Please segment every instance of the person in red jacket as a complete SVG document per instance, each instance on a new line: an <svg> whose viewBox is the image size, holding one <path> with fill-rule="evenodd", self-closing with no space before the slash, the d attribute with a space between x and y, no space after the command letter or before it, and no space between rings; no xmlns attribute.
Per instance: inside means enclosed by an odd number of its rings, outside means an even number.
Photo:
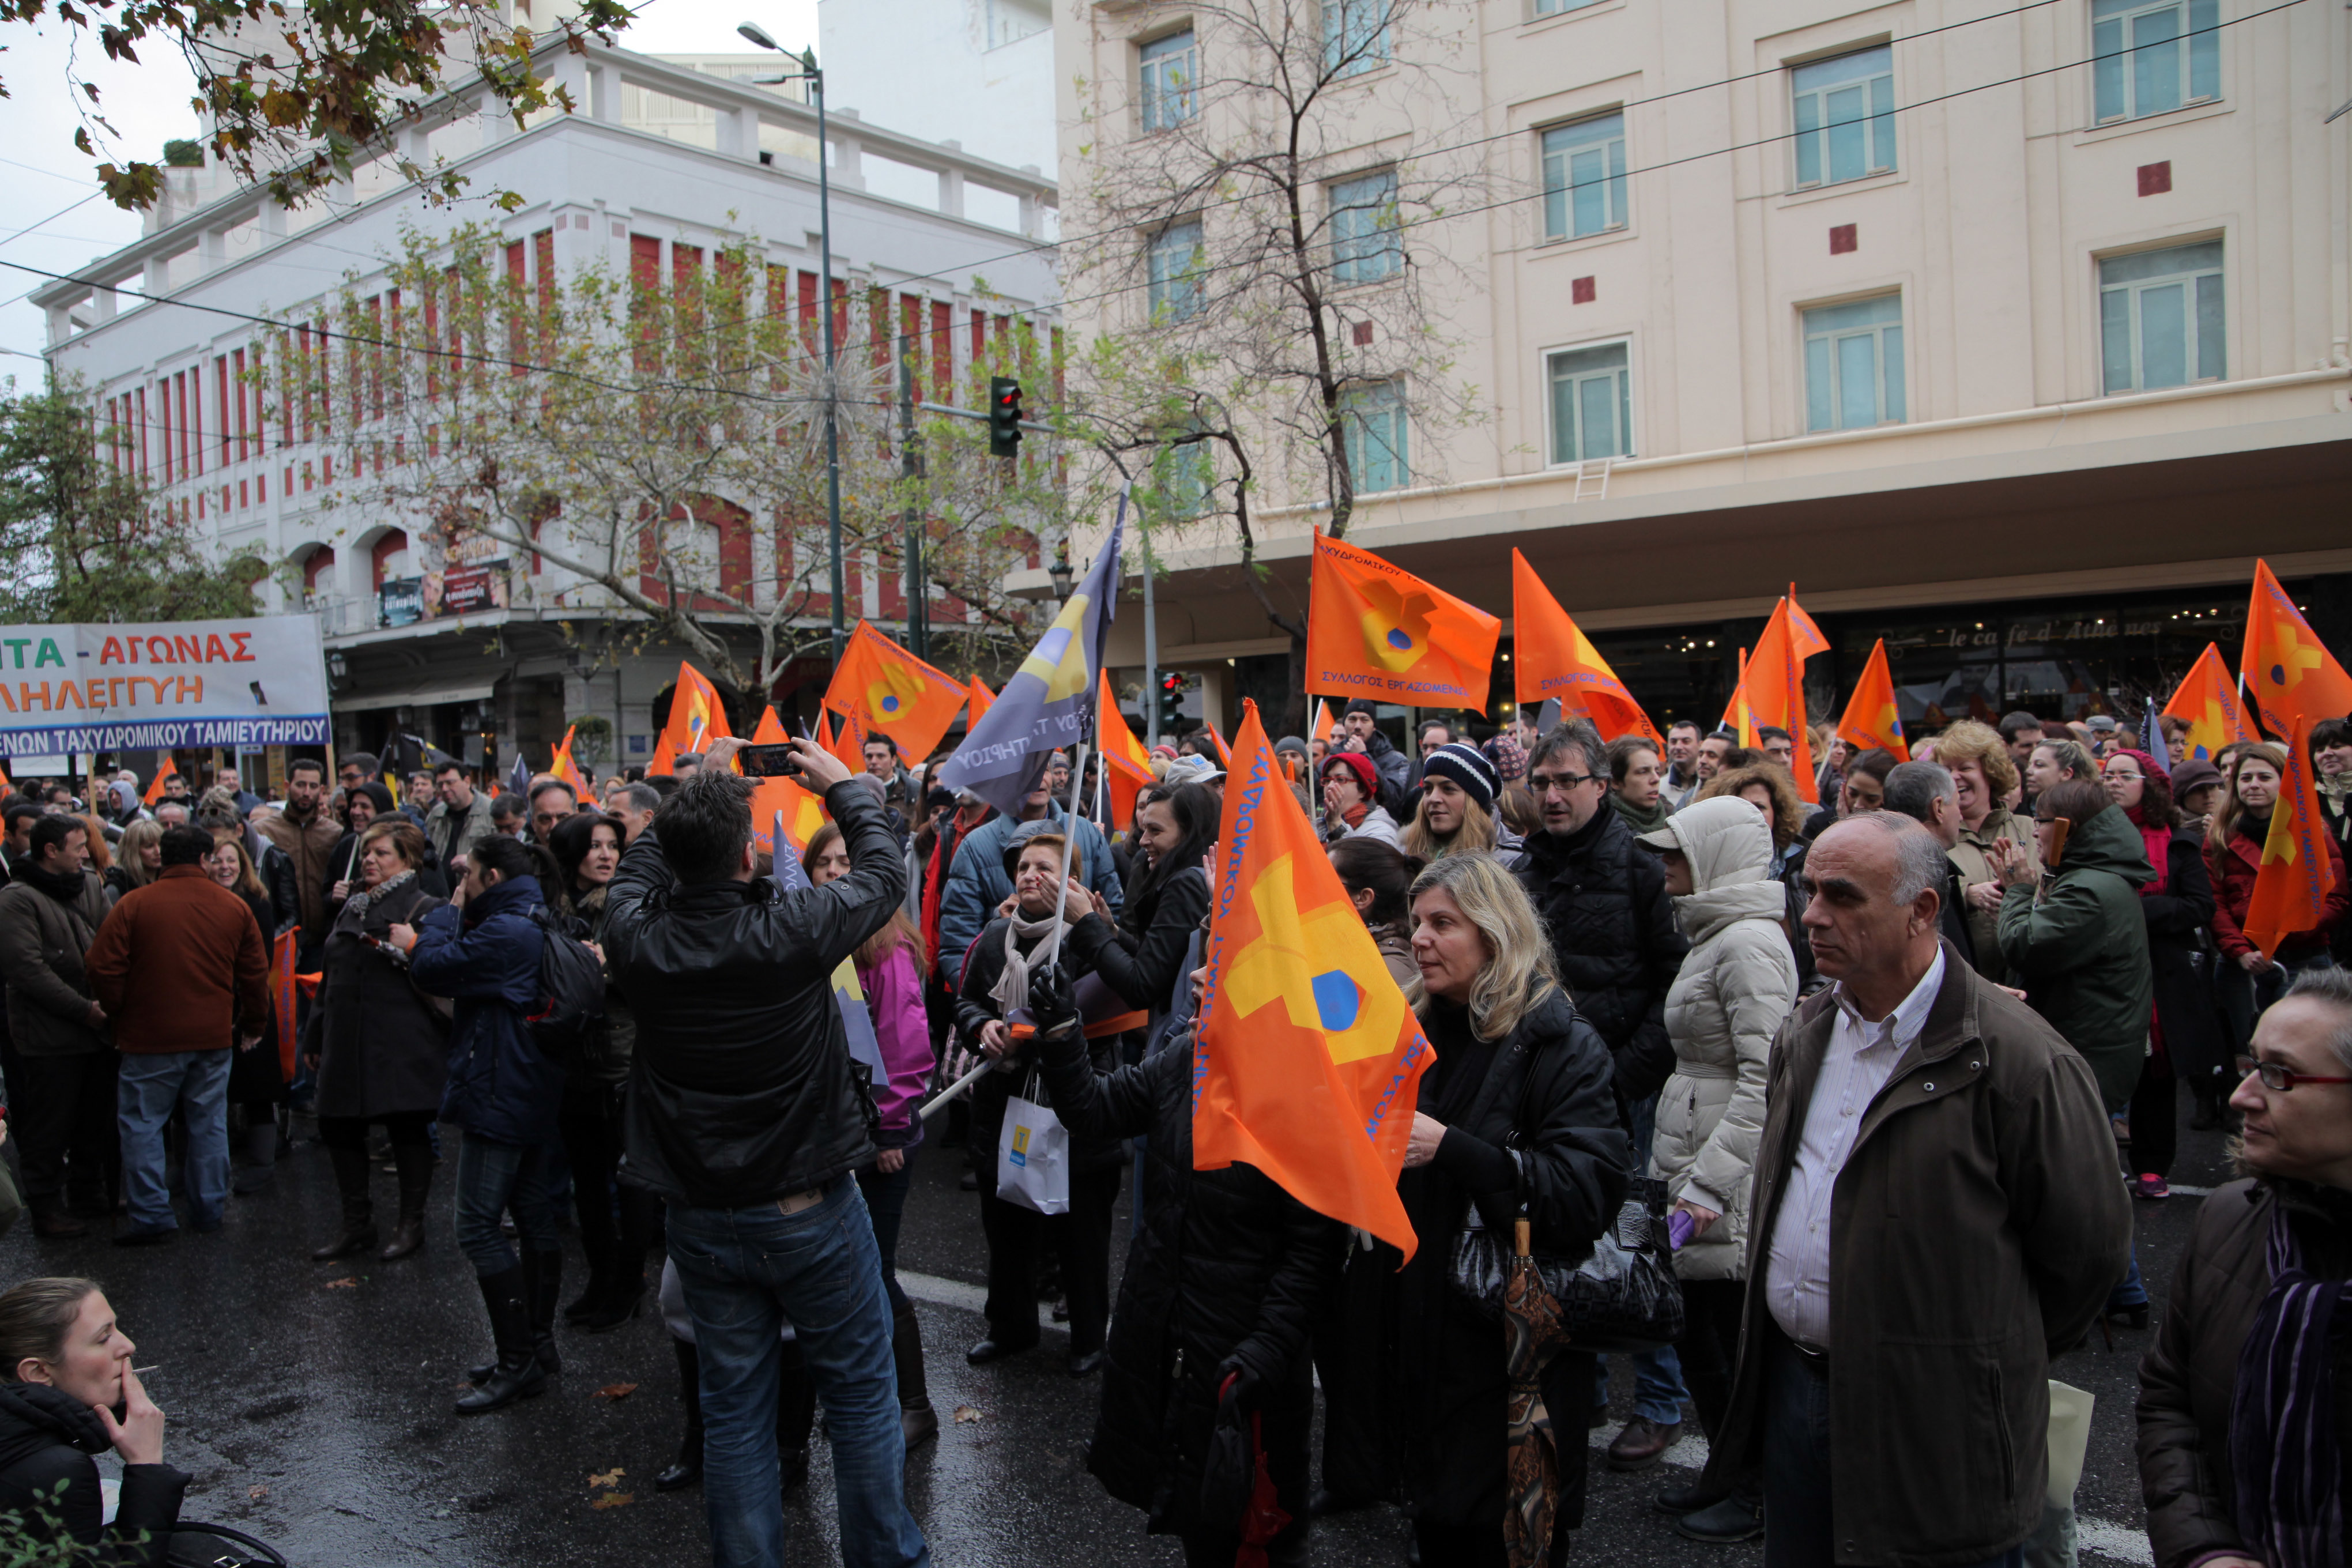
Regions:
<svg viewBox="0 0 2352 1568"><path fill-rule="evenodd" d="M2275 745L2247 744L2237 757L2229 794L2205 847L2217 895L2212 929L2220 952L2216 979L2233 1050L2247 1055L2255 1021L2294 973L2331 963L2330 939L2352 905L2352 885L2347 885L2343 852L2332 836L2323 834L2333 872L2333 883L2317 926L2284 937L2267 958L2246 937L2243 929L2284 773L2285 755Z"/></svg>
<svg viewBox="0 0 2352 1568"><path fill-rule="evenodd" d="M175 1107L184 1109L188 1137L184 1165L193 1227L200 1233L219 1230L229 1184L226 1095L231 1063L228 1041L241 1050L257 1048L269 1013L267 952L258 925L244 900L213 881L201 863L215 847L210 831L185 825L166 830L161 842L162 868L156 880L124 896L102 921L84 963L86 973L121 1053L117 1104L130 1227L115 1235L117 1246L168 1241L179 1230L167 1187L163 1131Z"/></svg>

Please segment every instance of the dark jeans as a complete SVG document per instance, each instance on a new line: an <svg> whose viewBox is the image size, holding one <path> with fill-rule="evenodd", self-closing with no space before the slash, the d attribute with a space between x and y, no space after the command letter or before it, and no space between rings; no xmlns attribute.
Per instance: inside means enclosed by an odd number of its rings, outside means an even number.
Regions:
<svg viewBox="0 0 2352 1568"><path fill-rule="evenodd" d="M518 1256L499 1227L503 1212L512 1209L520 1239L532 1251L552 1251L560 1248L554 1205L547 1184L547 1146L503 1143L468 1131L462 1137L457 1166L454 1235L479 1277L490 1277L518 1265Z"/></svg>
<svg viewBox="0 0 2352 1568"><path fill-rule="evenodd" d="M2129 1173L2152 1173L2166 1177L2177 1153L2179 1123L2177 1082L2169 1058L2160 1052L2145 1058L2142 1074L2129 1105L2131 1144L2129 1154Z"/></svg>
<svg viewBox="0 0 2352 1568"><path fill-rule="evenodd" d="M1746 1281L1738 1279L1685 1280L1681 1286L1685 1310L1685 1331L1678 1345L1681 1363L1703 1429L1711 1441L1717 1436L1728 1411L1746 1297Z"/></svg>
<svg viewBox="0 0 2352 1568"><path fill-rule="evenodd" d="M1826 1368L1802 1354L1774 1325L1764 1324L1765 1352L1763 1499L1765 1524L1765 1568L1824 1568L1838 1561L1832 1488L1832 1427L1829 1382ZM1969 1568L2023 1568L2022 1543Z"/></svg>
<svg viewBox="0 0 2352 1568"><path fill-rule="evenodd" d="M229 1160L226 1138L226 1092L231 1064L229 1048L129 1055L117 1070L117 1104L128 1216L134 1228L149 1231L176 1228L167 1182L165 1130L176 1111L184 1118L187 1139L182 1173L194 1226L201 1232L218 1228L228 1193Z"/></svg>
<svg viewBox="0 0 2352 1568"><path fill-rule="evenodd" d="M319 1141L329 1149L366 1150L366 1129L372 1121L385 1127L389 1141L396 1147L429 1144L433 1111L394 1112L376 1117L318 1117Z"/></svg>
<svg viewBox="0 0 2352 1568"><path fill-rule="evenodd" d="M89 1195L106 1194L120 1185L117 1080L120 1054L110 1048L73 1056L19 1056L15 1078L8 1082L11 1100L9 1129L18 1142L26 1199L39 1203L61 1195L68 1186Z"/></svg>
<svg viewBox="0 0 2352 1568"><path fill-rule="evenodd" d="M833 1453L841 1556L845 1568L888 1568L929 1563L928 1549L903 1497L904 1439L892 1352L893 1322L870 1222L856 1184L842 1178L814 1206L788 1215L772 1204L737 1209L697 1209L672 1203L667 1209L668 1250L696 1331L705 1429L705 1493L715 1568L780 1568L784 1533L776 1436L782 1323L790 1321L823 1410Z"/></svg>
<svg viewBox="0 0 2352 1568"><path fill-rule="evenodd" d="M910 1186L916 1151L907 1149L899 1171L886 1174L874 1166L858 1171L856 1180L871 1220L886 1289L894 1313L906 1310L907 1300L897 1279L895 1270L896 1249Z"/></svg>
<svg viewBox="0 0 2352 1568"><path fill-rule="evenodd" d="M1108 1279L1110 1227L1120 1186L1121 1168L1071 1172L1070 1212L1051 1217L996 1197L992 1166L982 1174L982 1221L989 1249L987 1318L992 1337L1004 1345L1034 1344L1040 1336L1036 1314L1037 1258L1041 1243L1050 1237L1057 1249L1069 1313L1070 1352L1076 1356L1103 1349L1110 1308Z"/></svg>
<svg viewBox="0 0 2352 1568"><path fill-rule="evenodd" d="M559 1110L559 1131L569 1169L583 1251L593 1268L614 1268L626 1277L640 1274L660 1221L661 1200L642 1187L615 1180L622 1155L623 1085L567 1086Z"/></svg>

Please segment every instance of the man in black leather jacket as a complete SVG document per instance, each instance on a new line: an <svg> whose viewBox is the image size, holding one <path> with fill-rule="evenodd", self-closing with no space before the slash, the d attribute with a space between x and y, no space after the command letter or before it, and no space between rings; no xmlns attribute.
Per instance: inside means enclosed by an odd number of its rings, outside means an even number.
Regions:
<svg viewBox="0 0 2352 1568"><path fill-rule="evenodd" d="M604 939L610 972L638 1017L622 1173L667 1200L669 1247L696 1330L702 1370L706 1506L718 1565L780 1561L783 1529L774 1436L782 1326L791 1321L833 1446L842 1554L846 1568L929 1563L927 1546L903 1499L904 1444L891 1349L893 1323L877 1249L853 1171L872 1161L871 1103L852 1063L831 975L903 903L907 875L881 803L836 760L806 740L795 742L803 782L821 791L849 847L851 873L823 887L785 893L753 876L751 782L728 771L740 742L722 739L625 852L607 897Z"/></svg>

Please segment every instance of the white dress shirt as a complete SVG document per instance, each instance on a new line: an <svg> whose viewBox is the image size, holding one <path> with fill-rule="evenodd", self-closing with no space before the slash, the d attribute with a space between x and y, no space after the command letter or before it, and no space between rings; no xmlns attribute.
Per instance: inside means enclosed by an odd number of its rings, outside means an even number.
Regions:
<svg viewBox="0 0 2352 1568"><path fill-rule="evenodd" d="M1864 1117L1907 1047L1919 1035L1946 973L1945 958L1940 944L1927 972L1913 991L1884 1019L1873 1024L1860 1017L1842 983L1833 991L1838 1013L1804 1117L1800 1141L1774 1224L1766 1281L1768 1306L1776 1322L1791 1340L1823 1350L1832 1343L1830 1293L1832 1205L1836 1180L1853 1149Z"/></svg>

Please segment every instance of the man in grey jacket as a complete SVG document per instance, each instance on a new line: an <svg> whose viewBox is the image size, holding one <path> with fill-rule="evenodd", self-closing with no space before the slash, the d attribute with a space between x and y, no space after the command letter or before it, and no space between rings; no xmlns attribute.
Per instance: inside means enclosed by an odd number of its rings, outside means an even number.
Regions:
<svg viewBox="0 0 2352 1568"><path fill-rule="evenodd" d="M489 794L475 789L464 768L454 761L442 764L434 776L438 800L425 817L423 828L429 847L440 866L451 866L465 856L476 841L495 832Z"/></svg>
<svg viewBox="0 0 2352 1568"><path fill-rule="evenodd" d="M0 890L0 976L6 984L8 1024L17 1058L11 1081L11 1127L18 1138L27 1201L37 1237L73 1240L88 1234L66 1199L68 1184L87 1207L107 1203L116 1164L116 1078L119 1059L84 970L84 958L107 909L103 883L89 868L87 826L79 818L53 815L31 824L27 851L16 863L16 879Z"/></svg>

